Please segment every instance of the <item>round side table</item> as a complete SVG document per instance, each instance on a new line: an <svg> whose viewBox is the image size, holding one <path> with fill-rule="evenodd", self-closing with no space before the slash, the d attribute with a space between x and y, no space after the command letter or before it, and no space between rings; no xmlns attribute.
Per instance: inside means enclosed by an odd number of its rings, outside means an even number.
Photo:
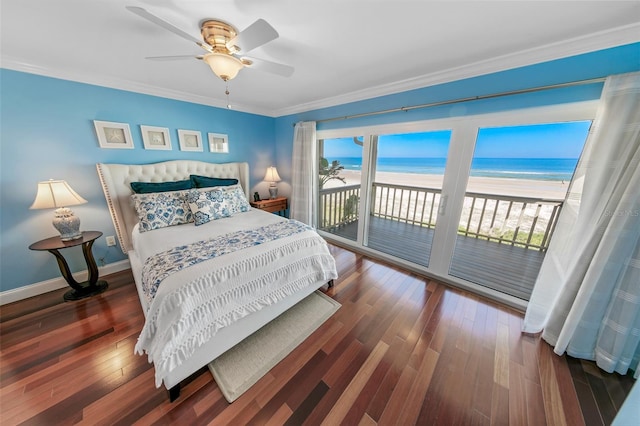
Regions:
<svg viewBox="0 0 640 426"><path fill-rule="evenodd" d="M93 244L96 239L102 236L102 232L96 231L82 231L82 238L69 241L62 241L59 236L49 238L41 240L30 245L28 249L39 251L47 251L55 256L62 275L72 289L66 292L63 297L65 301L77 300L93 296L104 292L108 287L107 281L99 280L98 269L91 250ZM83 253L89 271L88 280L79 284L73 277L68 265L60 250L71 247L79 246L81 244Z"/></svg>

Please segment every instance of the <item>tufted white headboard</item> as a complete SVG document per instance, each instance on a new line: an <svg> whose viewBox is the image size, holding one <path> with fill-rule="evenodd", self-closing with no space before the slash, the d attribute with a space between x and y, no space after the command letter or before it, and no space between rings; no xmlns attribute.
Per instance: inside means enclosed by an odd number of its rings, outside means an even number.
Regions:
<svg viewBox="0 0 640 426"><path fill-rule="evenodd" d="M192 160L173 160L159 163L139 165L113 164L97 163L98 174L122 250L126 255L132 248L130 237L132 231L138 220L131 198L133 192L130 186L130 182L164 182L189 179L191 174L213 177L238 179L249 200L249 168L248 163L210 163Z"/></svg>

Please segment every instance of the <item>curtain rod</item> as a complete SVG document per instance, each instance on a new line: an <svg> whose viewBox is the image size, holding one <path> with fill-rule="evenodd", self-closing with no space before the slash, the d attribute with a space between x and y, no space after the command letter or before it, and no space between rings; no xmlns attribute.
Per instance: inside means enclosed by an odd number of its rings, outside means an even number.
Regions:
<svg viewBox="0 0 640 426"><path fill-rule="evenodd" d="M500 97L541 91L565 87L590 84L604 82L606 77L596 78L565 83L556 84L525 89L516 90L486 95L481 95L470 97L429 103L395 108L385 110L375 111L351 115L315 120L317 123L358 118L369 116L385 114L396 112L404 112L412 110L459 103Z"/></svg>

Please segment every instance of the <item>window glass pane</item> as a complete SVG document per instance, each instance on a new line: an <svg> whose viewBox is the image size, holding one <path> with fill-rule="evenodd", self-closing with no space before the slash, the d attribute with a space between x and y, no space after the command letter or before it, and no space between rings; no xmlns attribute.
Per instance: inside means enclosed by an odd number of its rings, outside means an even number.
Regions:
<svg viewBox="0 0 640 426"><path fill-rule="evenodd" d="M449 130L439 131L382 135L378 136L373 182L370 191L371 196L370 209L367 231L367 243L368 247L423 266L428 266L431 250L451 133Z"/></svg>
<svg viewBox="0 0 640 426"><path fill-rule="evenodd" d="M528 300L553 233L555 225L590 127L590 121L558 123L480 129L477 136L472 165L449 274L522 299Z"/></svg>
<svg viewBox="0 0 640 426"><path fill-rule="evenodd" d="M325 139L319 141L319 198L318 227L322 230L344 238L356 241L357 237L360 189L362 164L362 137L356 137Z"/></svg>

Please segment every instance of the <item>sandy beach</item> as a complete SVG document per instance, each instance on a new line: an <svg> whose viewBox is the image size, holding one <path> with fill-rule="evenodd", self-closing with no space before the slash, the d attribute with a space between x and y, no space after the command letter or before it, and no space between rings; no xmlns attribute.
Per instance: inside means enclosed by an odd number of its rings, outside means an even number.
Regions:
<svg viewBox="0 0 640 426"><path fill-rule="evenodd" d="M538 180L480 177L470 177L467 191L472 192L490 194L518 196L559 200L564 199L568 186L568 182ZM376 177L376 182L430 188L441 188L443 176L438 175L385 172L377 172ZM345 178L347 185L360 184L360 171L343 170L340 176ZM326 183L325 188L345 186L340 180L333 180Z"/></svg>

